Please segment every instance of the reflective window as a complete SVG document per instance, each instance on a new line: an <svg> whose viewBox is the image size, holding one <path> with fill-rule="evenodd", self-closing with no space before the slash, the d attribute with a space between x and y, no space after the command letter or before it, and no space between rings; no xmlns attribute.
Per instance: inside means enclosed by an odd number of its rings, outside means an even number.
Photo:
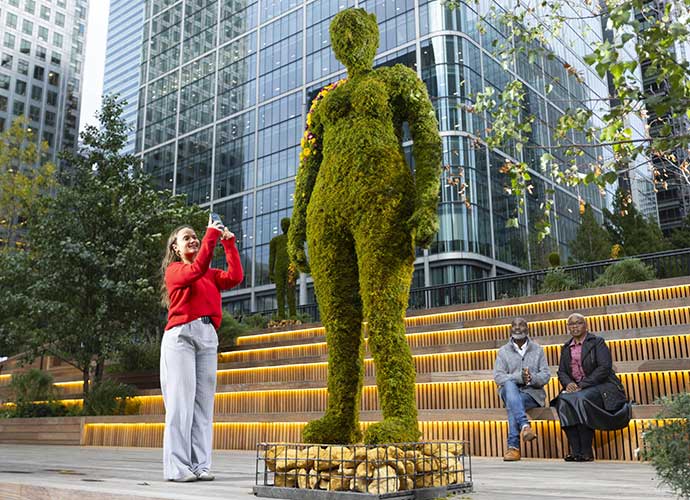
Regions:
<svg viewBox="0 0 690 500"><path fill-rule="evenodd" d="M218 98L218 119L222 119L227 116L235 113L255 104L256 96L256 32L248 36L227 45L220 49L219 60L218 88L217 92Z"/></svg>
<svg viewBox="0 0 690 500"><path fill-rule="evenodd" d="M176 194L187 194L187 202L196 204L205 203L210 201L211 160L212 156L212 128L208 128L178 140L178 153L175 190Z"/></svg>
<svg viewBox="0 0 690 500"><path fill-rule="evenodd" d="M255 155L255 136L254 131L255 123L254 116L256 112L252 111L241 116L235 117L218 124L216 134L216 144L214 194L214 199L222 198L252 188L254 184L253 179Z"/></svg>

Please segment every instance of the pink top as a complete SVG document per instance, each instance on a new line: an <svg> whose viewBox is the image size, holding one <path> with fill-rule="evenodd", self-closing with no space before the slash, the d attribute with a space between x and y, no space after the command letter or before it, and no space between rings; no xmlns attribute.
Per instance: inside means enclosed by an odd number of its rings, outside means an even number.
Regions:
<svg viewBox="0 0 690 500"><path fill-rule="evenodd" d="M580 343L573 341L570 346L571 359L570 364L571 372L572 376L576 383L578 383L585 378L585 374L582 368L581 358L582 350L582 344L587 336L585 335Z"/></svg>

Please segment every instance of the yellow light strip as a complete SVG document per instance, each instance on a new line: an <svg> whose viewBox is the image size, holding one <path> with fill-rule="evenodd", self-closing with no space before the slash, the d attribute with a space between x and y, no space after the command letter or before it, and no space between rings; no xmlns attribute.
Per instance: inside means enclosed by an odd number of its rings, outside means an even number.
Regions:
<svg viewBox="0 0 690 500"><path fill-rule="evenodd" d="M298 413L318 411L325 411L328 397L326 387L298 389L274 389L217 393L215 399L215 414L288 413ZM495 409L503 407L495 383L491 378L482 380L424 382L415 384L417 407L426 410ZM661 397L690 391L690 370L667 370L655 372L638 372L620 373L619 377L629 396L639 404L651 404ZM163 399L160 395L137 398L141 403L140 414L145 415L162 415L164 411ZM376 385L368 385L363 387L360 407L362 411L380 410ZM557 377L552 377L546 385L547 401L557 396L561 389Z"/></svg>
<svg viewBox="0 0 690 500"><path fill-rule="evenodd" d="M690 297L690 285L679 285L675 286L645 289L552 300L500 306L496 306L444 313L438 313L407 317L405 320L406 326L422 326L443 323L516 316L527 314L537 314L562 310L565 306L568 310L662 300ZM250 335L238 337L237 342L239 346L250 344L273 342L281 340L292 340L323 336L325 331L323 327L312 328Z"/></svg>
<svg viewBox="0 0 690 500"><path fill-rule="evenodd" d="M505 439L508 429L508 422L504 420L487 421L477 420L419 421L419 428L422 433L422 440L469 441L469 452L474 456L486 456L501 457L505 451ZM256 444L262 442L299 443L304 422L219 422L213 424L215 449L239 449L256 450ZM84 425L82 445L91 446L119 446L162 447L164 423L134 424L107 424L91 423ZM598 460L615 460L638 461L635 451L642 446L642 434L645 429L662 421L654 419L632 419L626 428L616 431L595 432L594 448ZM557 420L533 420L531 423L540 438L538 442L522 445L522 456L538 458L561 458L566 455L567 442ZM373 422L361 422L360 426L364 429Z"/></svg>
<svg viewBox="0 0 690 500"><path fill-rule="evenodd" d="M690 306L669 308L589 316L587 320L589 330L594 333L602 331L668 326L686 323L690 323ZM425 347L443 344L503 340L508 338L510 324L488 326L411 334L405 335L411 347ZM219 354L219 362L241 362L275 360L287 357L296 358L325 355L327 351L325 342L307 344L251 349L224 352ZM532 337L541 337L566 334L566 318L559 319L535 321L530 323L530 333Z"/></svg>
<svg viewBox="0 0 690 500"><path fill-rule="evenodd" d="M219 386L241 384L326 380L327 372L327 362L320 361L313 363L285 364L269 366L223 369L217 371L217 382ZM618 339L605 341L611 350L614 362L654 360L668 360L682 358L690 358L690 334L665 336ZM487 370L492 369L498 349L476 350L412 355L417 373L426 373L471 370ZM549 364L553 366L559 363L561 344L543 346ZM374 366L372 358L365 358L365 376L374 376ZM81 387L81 382L74 382L75 386Z"/></svg>

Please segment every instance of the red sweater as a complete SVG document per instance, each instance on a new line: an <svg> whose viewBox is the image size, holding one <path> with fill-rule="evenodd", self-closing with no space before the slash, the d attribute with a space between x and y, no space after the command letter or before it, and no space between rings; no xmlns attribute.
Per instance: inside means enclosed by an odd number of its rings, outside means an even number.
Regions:
<svg viewBox="0 0 690 500"><path fill-rule="evenodd" d="M193 263L174 262L169 265L165 274L165 282L168 292L170 301L166 331L174 327L191 321L203 316L210 316L213 324L216 329L220 326L222 314L220 290L230 289L241 282L243 278L243 270L235 243L235 238L220 241L224 247L228 267L228 271L210 268L214 250L221 232L213 228L208 228L201 242L199 251Z"/></svg>

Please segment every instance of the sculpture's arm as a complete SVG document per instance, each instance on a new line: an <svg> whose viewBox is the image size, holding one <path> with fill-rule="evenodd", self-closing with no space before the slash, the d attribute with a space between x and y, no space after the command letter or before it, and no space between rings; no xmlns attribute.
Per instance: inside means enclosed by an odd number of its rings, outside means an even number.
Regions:
<svg viewBox="0 0 690 500"><path fill-rule="evenodd" d="M309 268L304 247L306 239L306 215L307 209L321 163L322 157L322 140L323 128L316 98L307 116L307 126L301 143L300 164L296 179L293 211L288 234L288 243L287 248L289 257L301 272L309 272Z"/></svg>
<svg viewBox="0 0 690 500"><path fill-rule="evenodd" d="M424 84L413 70L401 65L397 65L389 70L389 81L399 106L399 110L404 120L408 122L413 142L413 155L415 163L415 210L409 221L409 226L413 233L417 245L425 248L430 245L439 227L437 210L442 159L442 143L439 133L439 128L434 109Z"/></svg>

